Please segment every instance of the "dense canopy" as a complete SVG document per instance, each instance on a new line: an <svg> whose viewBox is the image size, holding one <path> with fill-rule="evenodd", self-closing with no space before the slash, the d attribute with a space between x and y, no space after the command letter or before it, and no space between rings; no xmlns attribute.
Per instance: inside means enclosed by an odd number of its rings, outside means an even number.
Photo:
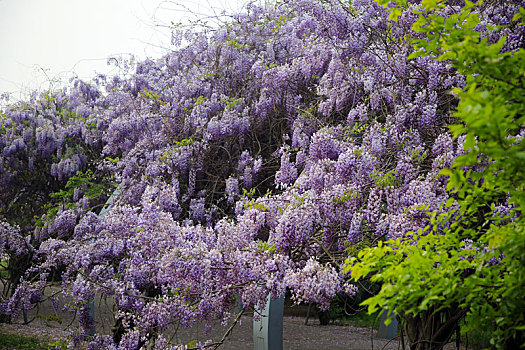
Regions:
<svg viewBox="0 0 525 350"><path fill-rule="evenodd" d="M371 0L341 1L300 0L279 2L263 8L251 4L216 30L173 30L180 48L158 59L138 62L135 73L126 78L98 76L92 82L76 81L64 90L34 94L29 100L13 103L2 111L0 137L0 246L9 271L1 307L5 317L13 317L43 299L45 286L59 283L74 302L72 306L85 330L93 327L87 303L97 293L114 296L117 310L113 335L97 334L90 348L137 349L143 347L168 348L163 333L171 323L189 327L202 320L228 319L237 296L245 308L263 305L269 293L275 297L290 291L297 302L314 302L326 309L337 294L356 295L358 288L342 270L346 257L388 239L400 239L427 226L434 216L441 214L453 223L461 198L446 188L450 177L441 171L472 149L463 145L467 132L452 134L446 126L457 123L458 92L468 86L468 72L459 71L452 60L436 60L434 53L415 55L414 40L430 34L412 28L426 5L414 0L392 11ZM474 30L490 45L502 40L501 52L512 53L525 46L525 32L518 16L521 2L490 2L475 7L479 22ZM519 209L503 195L490 202L503 215L519 215ZM462 1L448 1L432 11L446 18L463 11ZM521 120L512 138L519 146L523 132ZM98 215L113 192L113 202L106 215ZM469 169L480 170L487 164L480 162ZM446 223L437 229L442 235Z"/></svg>

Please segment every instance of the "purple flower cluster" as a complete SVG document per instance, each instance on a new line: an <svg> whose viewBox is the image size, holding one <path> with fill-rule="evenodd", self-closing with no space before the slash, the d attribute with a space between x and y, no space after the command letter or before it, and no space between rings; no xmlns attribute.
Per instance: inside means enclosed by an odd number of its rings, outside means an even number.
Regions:
<svg viewBox="0 0 525 350"><path fill-rule="evenodd" d="M303 302L308 303L310 302L317 303L322 310L327 310L330 305L330 300L334 298L342 289L341 281L338 273L334 267L322 265L314 259L310 258L306 262L303 267L291 271L286 277L286 283L293 291L292 297L295 302L299 303ZM355 289L349 287L344 291L352 293L351 296L355 295Z"/></svg>

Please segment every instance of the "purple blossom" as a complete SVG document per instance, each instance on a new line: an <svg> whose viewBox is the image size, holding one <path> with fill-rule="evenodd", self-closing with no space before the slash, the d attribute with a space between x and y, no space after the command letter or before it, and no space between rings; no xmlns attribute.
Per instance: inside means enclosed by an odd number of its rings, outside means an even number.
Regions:
<svg viewBox="0 0 525 350"><path fill-rule="evenodd" d="M296 179L298 175L297 173L297 169L294 164L290 163L290 155L288 152L284 152L281 157L281 163L280 170L276 172L275 178L275 182L277 186L285 187L293 183Z"/></svg>
<svg viewBox="0 0 525 350"><path fill-rule="evenodd" d="M55 218L53 229L56 233L59 238L63 238L65 236L69 233L72 232L75 227L77 219L77 213L72 210L67 210L58 214Z"/></svg>
<svg viewBox="0 0 525 350"><path fill-rule="evenodd" d="M231 177L229 177L226 181L225 194L226 192L228 203L231 205L239 194L239 184L238 179Z"/></svg>
<svg viewBox="0 0 525 350"><path fill-rule="evenodd" d="M341 290L341 280L339 275L335 268L328 266L324 266L315 260L310 258L302 268L290 271L286 278L286 283L293 291L292 297L297 304L302 302L307 303L311 302L318 303L321 310L326 310L330 307L330 302Z"/></svg>
<svg viewBox="0 0 525 350"><path fill-rule="evenodd" d="M191 217L195 222L199 222L205 219L205 203L203 198L200 199L191 199L190 204L190 213Z"/></svg>

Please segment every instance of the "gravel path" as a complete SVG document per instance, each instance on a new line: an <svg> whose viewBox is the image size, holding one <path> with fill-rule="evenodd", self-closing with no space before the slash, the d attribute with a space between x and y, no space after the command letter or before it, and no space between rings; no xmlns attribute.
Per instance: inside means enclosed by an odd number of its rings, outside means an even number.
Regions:
<svg viewBox="0 0 525 350"><path fill-rule="evenodd" d="M334 326L304 325L304 318L292 317L284 317L283 344L285 350L307 350L330 349L336 350L343 349L367 350L372 349L371 333L369 329L346 326ZM0 333L16 334L31 337L36 337L51 342L58 340L67 340L69 332L59 328L49 327L39 324L24 325L14 324L0 324ZM232 333L220 348L224 350L236 350L253 349L252 318L245 315L240 322L234 329ZM227 327L216 326L210 331L205 331L203 326L197 326L190 329L183 329L178 331L177 337L180 342L187 343L192 340L199 339L203 340L211 338L219 341ZM397 342L388 343L381 339L373 339L373 349L399 349Z"/></svg>
<svg viewBox="0 0 525 350"><path fill-rule="evenodd" d="M317 320L310 320L308 325L304 325L304 317L284 317L283 328L283 344L284 350L317 350L321 349L332 350L368 350L373 349L398 350L402 348L398 340L389 341L375 337L375 330L372 334L371 329L348 326L330 325L321 327ZM0 324L0 333L9 333L40 338L50 342L58 340L67 340L69 332L53 326L45 326L40 321L27 326L14 324ZM231 334L219 349L225 350L238 350L253 349L252 317L243 316L240 323L234 328ZM212 338L216 341L220 339L227 328L216 324L211 330L205 330L201 324L190 329L180 329L172 340L184 344L194 340L204 340ZM456 348L453 344L449 344L445 349L451 350Z"/></svg>
<svg viewBox="0 0 525 350"><path fill-rule="evenodd" d="M304 317L289 317L285 316L283 320L283 346L284 350L317 350L321 349L346 350L351 349L360 350L379 349L392 350L400 348L397 341L389 343L387 340L372 338L375 332L372 334L370 329L336 325L320 326L317 320L310 319L308 325L304 325ZM253 322L251 317L247 316L242 316L240 324L236 325L232 333L222 346L222 349L235 350L253 349ZM185 344L193 339L204 339L211 338L218 341L224 333L227 328L216 325L206 337L206 332L202 326L194 327L190 329L179 330L178 340Z"/></svg>

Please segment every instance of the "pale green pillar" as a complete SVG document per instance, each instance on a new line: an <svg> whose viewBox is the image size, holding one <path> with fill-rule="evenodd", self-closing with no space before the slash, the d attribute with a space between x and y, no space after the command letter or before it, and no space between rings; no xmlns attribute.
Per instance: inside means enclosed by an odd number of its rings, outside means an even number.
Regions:
<svg viewBox="0 0 525 350"><path fill-rule="evenodd" d="M118 186L107 200L99 214L99 218L104 218L110 210L112 206L116 200L121 194L120 186ZM88 302L89 315L95 321L95 315L94 298L90 298ZM95 324L91 329L86 329L86 335L93 337L96 333Z"/></svg>
<svg viewBox="0 0 525 350"><path fill-rule="evenodd" d="M261 313L261 317L258 321L254 320L253 325L254 350L283 350L283 322L284 300L284 296L272 300L270 295L269 295L265 306L263 310L255 310Z"/></svg>
<svg viewBox="0 0 525 350"><path fill-rule="evenodd" d="M388 311L386 308L382 313L380 317L379 326L377 335L379 338L392 339L396 337L397 333L398 323L396 318L395 315L391 315L393 316L392 322L387 326L385 324L385 320L387 319Z"/></svg>

